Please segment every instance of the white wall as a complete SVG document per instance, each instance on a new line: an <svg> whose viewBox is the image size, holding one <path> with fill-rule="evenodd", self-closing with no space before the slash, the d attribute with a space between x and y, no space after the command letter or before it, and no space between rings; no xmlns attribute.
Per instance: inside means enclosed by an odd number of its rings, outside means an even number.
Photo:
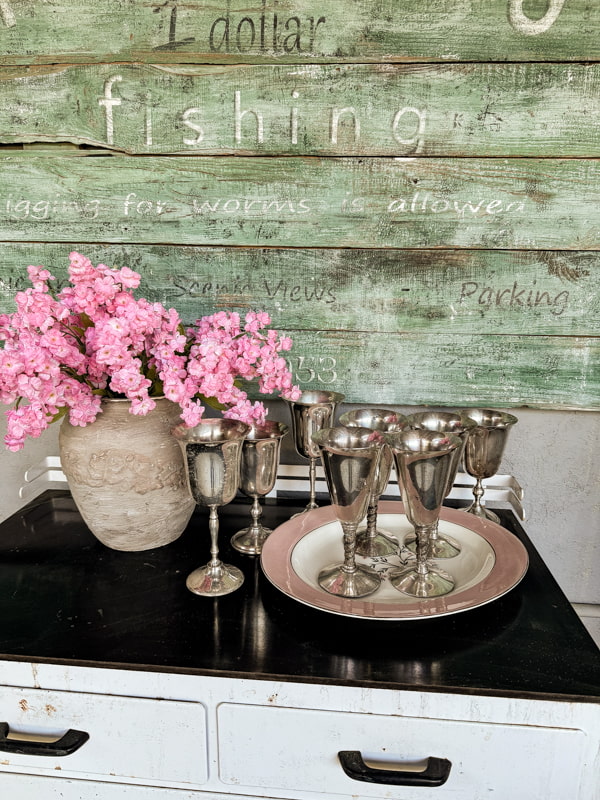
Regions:
<svg viewBox="0 0 600 800"><path fill-rule="evenodd" d="M58 455L58 425L51 425L39 439L32 439L27 441L23 450L16 453L7 451L2 442L6 432L6 422L4 413L0 413L0 521L9 516L21 507L25 502L19 498L19 489L23 485L25 472L28 468L37 464L47 455Z"/></svg>

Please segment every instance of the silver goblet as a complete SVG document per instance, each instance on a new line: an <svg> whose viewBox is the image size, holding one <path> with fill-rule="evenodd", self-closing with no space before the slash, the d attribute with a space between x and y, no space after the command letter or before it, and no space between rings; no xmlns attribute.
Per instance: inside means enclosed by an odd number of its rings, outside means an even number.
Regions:
<svg viewBox="0 0 600 800"><path fill-rule="evenodd" d="M324 428L332 426L334 422L334 417L337 407L344 399L344 395L333 391L315 390L303 391L297 401L285 400L290 410L292 426L292 431L296 452L309 460L309 502L304 510L307 511L318 507L316 500L316 467L319 456L319 449L312 439L313 434Z"/></svg>
<svg viewBox="0 0 600 800"><path fill-rule="evenodd" d="M388 446L383 443L379 461L369 499L366 527L357 529L356 554L365 557L376 557L397 554L400 546L398 539L388 532L377 527L377 512L378 502L388 485L393 461L393 456ZM367 428L372 430L385 431L401 430L405 425L405 416L389 410L376 408L363 408L345 412L339 419L339 423L346 426Z"/></svg>
<svg viewBox="0 0 600 800"><path fill-rule="evenodd" d="M333 509L343 531L344 561L324 568L318 575L318 584L329 593L340 596L357 598L372 594L381 585L381 576L371 568L356 563L355 552L357 526L365 515L382 446L381 434L365 428L339 426L321 430L313 435L313 441L319 448Z"/></svg>
<svg viewBox="0 0 600 800"><path fill-rule="evenodd" d="M407 417L407 426L414 429L430 430L440 433L451 433L461 438L461 446L454 451L444 497L448 496L452 490L469 434L476 428L476 423L465 414L461 412L426 411L412 414ZM451 558L459 554L461 549L459 543L447 535L440 535L438 529L438 522L429 535L429 557L434 558ZM405 540L404 545L412 551L416 551L416 534L411 534Z"/></svg>
<svg viewBox="0 0 600 800"><path fill-rule="evenodd" d="M266 421L261 424L252 425L250 430L243 442L241 460L239 489L253 500L250 512L253 522L247 527L235 533L231 539L231 545L240 552L252 555L260 555L265 538L273 532L261 523L262 509L259 498L270 492L275 484L279 462L281 441L288 431L288 425L275 421Z"/></svg>
<svg viewBox="0 0 600 800"><path fill-rule="evenodd" d="M514 424L518 421L516 417L508 413L491 409L474 408L466 409L464 413L477 424L467 441L464 454L464 463L467 473L477 480L473 489L474 501L465 511L478 517L499 523L500 519L495 513L486 508L483 501L484 489L482 481L496 474L499 468L509 432Z"/></svg>
<svg viewBox="0 0 600 800"><path fill-rule="evenodd" d="M211 559L206 565L193 571L186 580L187 587L195 594L206 596L218 596L227 594L242 586L244 575L237 567L223 563L219 558L218 537L219 523L217 509L231 502L238 489L243 438L250 432L250 426L235 420L217 418L204 420L194 427L188 428L184 425L179 425L171 431L181 446L187 470L188 485L192 496L198 504L209 508L209 526L211 541Z"/></svg>
<svg viewBox="0 0 600 800"><path fill-rule="evenodd" d="M463 444L458 436L419 429L410 429L382 435L394 454L398 479L407 517L415 529L417 540L415 565L397 569L389 573L390 583L401 592L417 597L433 597L446 594L454 588L455 582L451 575L429 563L429 535L437 522L453 463L455 451Z"/></svg>

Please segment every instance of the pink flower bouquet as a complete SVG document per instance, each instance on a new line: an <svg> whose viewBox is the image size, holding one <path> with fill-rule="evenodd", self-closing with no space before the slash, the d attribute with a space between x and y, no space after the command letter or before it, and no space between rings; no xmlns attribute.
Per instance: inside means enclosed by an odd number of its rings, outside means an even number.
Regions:
<svg viewBox="0 0 600 800"><path fill-rule="evenodd" d="M300 396L281 353L290 349L292 340L267 327L271 318L264 312L249 312L243 322L236 312L219 312L198 320L185 330L177 311L133 296L140 283L140 275L126 267L116 269L99 263L95 268L89 259L75 252L70 254L69 285L55 293L49 283L55 279L45 267L28 266L32 287L16 294L17 311L0 316L0 339L5 342L0 354L0 402L10 405L5 445L14 452L22 448L26 437L38 437L52 422L67 414L72 425L84 426L94 421L101 408L102 397L130 399L132 414L145 415L156 406L153 398L164 396L180 406L182 420L191 427L199 423L207 404L224 411L224 416L250 423L263 421L267 412L261 402L250 402L241 382L257 379L260 392L267 394L277 392L291 400Z"/></svg>

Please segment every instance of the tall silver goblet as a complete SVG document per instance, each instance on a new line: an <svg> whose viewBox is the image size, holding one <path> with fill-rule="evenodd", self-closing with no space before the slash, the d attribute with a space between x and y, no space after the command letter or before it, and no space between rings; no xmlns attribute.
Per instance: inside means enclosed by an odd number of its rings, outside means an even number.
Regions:
<svg viewBox="0 0 600 800"><path fill-rule="evenodd" d="M253 500L250 512L253 522L247 527L235 533L231 539L231 545L240 552L252 555L260 554L265 540L272 531L261 523L262 509L259 498L270 492L275 484L280 455L280 447L281 441L288 431L288 426L279 422L266 420L263 424L254 424L242 443L239 489Z"/></svg>
<svg viewBox="0 0 600 800"><path fill-rule="evenodd" d="M393 456L387 444L383 443L380 457L369 499L366 527L357 529L356 554L365 557L376 557L397 554L400 546L398 539L388 532L377 527L377 512L378 502L388 485L393 461ZM377 408L362 408L349 411L340 416L339 423L346 426L355 427L362 427L379 431L391 431L404 429L406 416L389 410Z"/></svg>
<svg viewBox="0 0 600 800"><path fill-rule="evenodd" d="M468 437L476 427L476 423L465 414L461 412L426 411L408 415L407 420L408 427L416 429L430 430L440 433L451 433L461 438L461 446L454 451L444 497L448 496L452 490ZM447 535L440 535L437 522L429 537L429 554L431 558L451 558L459 554L461 549L459 543ZM412 551L416 551L416 534L411 534L405 540L404 545Z"/></svg>
<svg viewBox="0 0 600 800"><path fill-rule="evenodd" d="M223 563L219 558L218 537L219 524L218 517L218 508L231 502L238 490L243 439L250 432L250 426L234 420L217 418L203 420L196 427L188 428L184 425L179 425L171 431L181 446L187 470L188 485L192 496L198 504L209 508L209 526L211 541L211 559L206 565L193 571L186 580L187 587L195 594L206 596L218 596L227 594L242 586L244 575L237 567Z"/></svg>
<svg viewBox="0 0 600 800"><path fill-rule="evenodd" d="M458 436L419 429L410 429L399 432L384 433L383 437L390 447L394 455L398 479L407 517L415 529L417 540L415 565L393 570L389 575L390 583L401 592L417 597L433 597L446 594L454 588L455 581L448 573L429 563L429 535L437 522L453 463L455 450L463 444Z"/></svg>
<svg viewBox="0 0 600 800"><path fill-rule="evenodd" d="M344 399L344 395L333 391L315 390L303 391L301 395L296 401L285 400L290 410L292 426L292 431L296 452L309 460L309 502L304 510L307 511L318 507L316 500L316 468L319 457L319 449L312 439L313 434L324 428L332 426L334 422L334 417L337 407Z"/></svg>
<svg viewBox="0 0 600 800"><path fill-rule="evenodd" d="M465 511L476 516L499 523L500 519L496 514L485 507L483 499L484 491L483 480L496 474L500 466L508 435L513 425L517 423L517 417L505 412L492 409L474 408L466 409L464 413L477 424L467 441L464 454L464 463L467 473L477 480L473 489L474 501Z"/></svg>
<svg viewBox="0 0 600 800"><path fill-rule="evenodd" d="M318 576L318 584L328 592L335 595L358 598L372 594L381 585L381 576L371 568L356 563L355 552L357 526L365 515L382 446L381 434L366 428L338 426L321 430L313 435L313 441L319 448L333 509L343 531L344 561L323 568Z"/></svg>

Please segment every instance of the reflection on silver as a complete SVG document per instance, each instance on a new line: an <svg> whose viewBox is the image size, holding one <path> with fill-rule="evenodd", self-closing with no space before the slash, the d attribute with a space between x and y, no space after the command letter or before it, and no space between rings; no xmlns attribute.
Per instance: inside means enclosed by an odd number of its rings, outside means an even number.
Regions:
<svg viewBox="0 0 600 800"><path fill-rule="evenodd" d="M390 583L401 592L418 597L432 597L446 594L454 588L455 581L449 574L429 563L429 537L432 530L437 524L442 503L446 492L456 450L462 443L458 436L419 429L410 429L399 432L382 434L394 454L398 479L407 518L415 528L416 538L416 566L401 568L390 574Z"/></svg>
<svg viewBox="0 0 600 800"><path fill-rule="evenodd" d="M173 429L173 434L181 446L187 468L188 487L196 503L209 508L209 527L211 539L211 559L208 564L193 571L187 578L186 585L195 594L214 597L230 593L243 584L243 574L238 568L224 563L219 559L218 540L218 507L228 504L236 494L239 484L241 450L243 440L250 430L250 426L238 421L226 419L206 419L191 429L182 424Z"/></svg>
<svg viewBox="0 0 600 800"><path fill-rule="evenodd" d="M365 557L375 557L391 555L398 552L400 545L396 537L386 531L377 528L377 507L379 499L384 492L388 485L393 461L393 456L388 446L384 442L371 491L367 512L367 526L357 531L356 554ZM344 413L338 421L342 425L353 427L362 427L379 431L393 431L402 430L405 426L406 419L404 415L386 409L372 408L361 408Z"/></svg>
<svg viewBox="0 0 600 800"><path fill-rule="evenodd" d="M344 400L344 395L333 391L315 390L302 392L300 398L294 401L285 400L290 410L293 436L296 452L309 460L309 501L305 509L307 511L318 507L316 500L316 466L319 455L319 449L314 443L312 438L315 433L322 429L333 425L335 413L338 405Z"/></svg>
<svg viewBox="0 0 600 800"><path fill-rule="evenodd" d="M261 523L262 509L259 498L269 493L275 484L279 462L281 441L288 431L288 426L275 420L252 426L242 445L242 450L239 489L254 500L250 511L252 524L234 534L231 540L232 546L240 552L252 555L260 554L265 540L272 531Z"/></svg>
<svg viewBox="0 0 600 800"><path fill-rule="evenodd" d="M450 468L448 480L444 497L448 496L452 490L461 461L469 434L476 428L476 423L466 415L460 412L427 411L412 414L407 417L407 424L410 428L434 431L441 433L451 433L458 436L461 440L461 446L454 451ZM439 535L437 522L435 527L431 529L429 540L429 557L434 558L448 558L455 557L460 551L460 545L453 539L445 535ZM416 551L416 535L412 534L405 541L405 545L414 552Z"/></svg>
<svg viewBox="0 0 600 800"><path fill-rule="evenodd" d="M469 437L465 448L464 457L465 470L477 480L473 489L474 502L465 510L481 518L489 519L495 522L500 523L498 515L486 508L483 501L484 488L481 481L496 474L500 466L508 435L512 427L518 421L516 417L508 413L491 409L472 408L465 410L465 414L476 423L476 427Z"/></svg>
<svg viewBox="0 0 600 800"><path fill-rule="evenodd" d="M373 593L380 586L381 578L372 568L356 564L355 553L357 526L365 515L382 446L381 434L366 428L338 426L321 430L313 435L313 441L319 448L333 509L343 529L344 563L328 566L319 573L318 584L329 593L345 597L362 597Z"/></svg>

